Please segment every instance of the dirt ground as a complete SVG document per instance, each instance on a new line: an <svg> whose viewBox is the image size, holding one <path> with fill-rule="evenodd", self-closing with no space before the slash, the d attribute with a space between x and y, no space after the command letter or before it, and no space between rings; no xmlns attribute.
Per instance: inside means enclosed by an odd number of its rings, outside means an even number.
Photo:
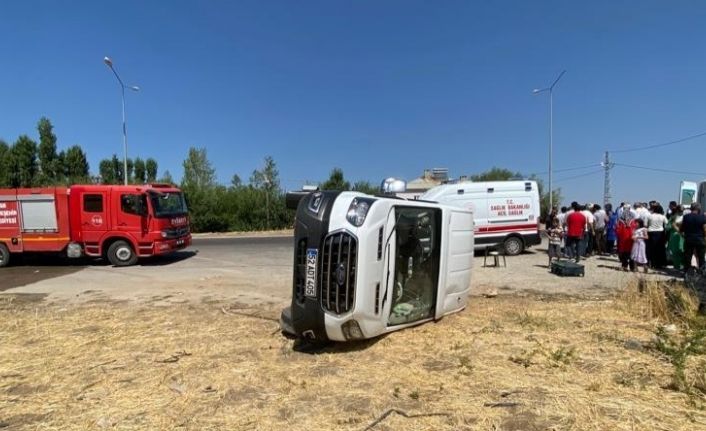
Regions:
<svg viewBox="0 0 706 431"><path fill-rule="evenodd" d="M106 267L91 268L0 293L0 430L52 430L56 429L317 430L706 430L706 361L703 355L690 356L685 366L688 381L705 392L675 390L673 365L653 346L656 332L664 322L634 311L649 298L625 295L624 289L640 281L665 281L671 274L640 275L619 271L615 258L597 256L586 261L586 277L560 278L548 272L543 247L507 260L507 267L483 267L483 255L476 256L472 284L474 295L467 310L438 321L365 342L313 348L282 337L278 329L278 313L288 300L291 257L285 246L261 252L269 263L217 261L204 252L163 265L121 269ZM127 294L120 286L142 283L139 296Z"/></svg>
<svg viewBox="0 0 706 431"><path fill-rule="evenodd" d="M169 306L132 305L127 303L95 303L64 307L5 297L0 305L2 349L0 353L0 428L16 430L97 429L274 430L509 430L706 430L703 395L691 395L672 389L673 369L665 358L650 348L658 322L635 315L621 298L581 299L562 296L504 295L493 298L475 298L466 310L438 321L362 343L341 344L317 349L297 345L280 334L276 320L278 309L223 302L173 304ZM704 373L704 360L689 363L689 377Z"/></svg>

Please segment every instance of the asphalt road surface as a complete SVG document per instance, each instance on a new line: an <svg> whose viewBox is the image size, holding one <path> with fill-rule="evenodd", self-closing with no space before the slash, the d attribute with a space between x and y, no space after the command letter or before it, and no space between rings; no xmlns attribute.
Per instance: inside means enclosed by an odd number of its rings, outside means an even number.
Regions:
<svg viewBox="0 0 706 431"><path fill-rule="evenodd" d="M102 259L67 260L51 256L14 256L10 266L0 269L0 291L19 294L45 294L54 299L87 300L93 299L142 300L193 298L197 296L208 299L233 299L248 302L254 301L277 302L285 301L290 296L291 271L293 255L292 236L274 236L270 237L237 237L195 238L190 248L167 256L144 259L136 266L118 269Z"/></svg>

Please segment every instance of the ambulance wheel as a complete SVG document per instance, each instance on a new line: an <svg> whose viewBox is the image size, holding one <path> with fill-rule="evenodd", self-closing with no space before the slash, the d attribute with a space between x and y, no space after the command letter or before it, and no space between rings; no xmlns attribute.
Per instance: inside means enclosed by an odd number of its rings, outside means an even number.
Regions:
<svg viewBox="0 0 706 431"><path fill-rule="evenodd" d="M118 240L111 244L107 252L108 261L115 266L130 266L137 263L138 257L129 243L122 240Z"/></svg>
<svg viewBox="0 0 706 431"><path fill-rule="evenodd" d="M519 255L524 249L524 244L521 238L513 236L504 240L503 247L504 251L506 255L511 256Z"/></svg>
<svg viewBox="0 0 706 431"><path fill-rule="evenodd" d="M10 260L10 254L9 250L5 244L1 243L0 244L0 267L4 267L8 265Z"/></svg>

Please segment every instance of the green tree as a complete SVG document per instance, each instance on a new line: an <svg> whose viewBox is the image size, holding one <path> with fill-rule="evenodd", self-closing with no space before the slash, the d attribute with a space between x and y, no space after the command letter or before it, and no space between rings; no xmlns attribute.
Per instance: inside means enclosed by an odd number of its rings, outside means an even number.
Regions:
<svg viewBox="0 0 706 431"><path fill-rule="evenodd" d="M374 187L370 182L366 181L356 181L353 186L353 190L372 195L374 195L380 192L379 187Z"/></svg>
<svg viewBox="0 0 706 431"><path fill-rule="evenodd" d="M205 148L198 148L190 147L187 158L183 163L184 173L182 180L182 189L203 190L213 187L216 181L215 171L207 157L207 152Z"/></svg>
<svg viewBox="0 0 706 431"><path fill-rule="evenodd" d="M231 179L231 187L235 188L239 188L242 187L242 181L239 175L235 174L234 174Z"/></svg>
<svg viewBox="0 0 706 431"><path fill-rule="evenodd" d="M350 190L350 183L344 179L343 171L339 168L333 168L328 179L323 183L319 186L323 190L334 190L339 191Z"/></svg>
<svg viewBox="0 0 706 431"><path fill-rule="evenodd" d="M115 184L115 181L113 165L111 159L104 159L99 162L99 174L101 178L101 184Z"/></svg>
<svg viewBox="0 0 706 431"><path fill-rule="evenodd" d="M6 142L0 139L0 187L11 187L11 169L12 163L11 159L12 155L9 147Z"/></svg>
<svg viewBox="0 0 706 431"><path fill-rule="evenodd" d="M63 167L60 162L57 152L57 138L53 131L53 127L50 121L46 118L42 117L37 124L37 128L39 133L40 141L38 149L38 154L40 165L40 173L39 184L46 185L56 184L63 180Z"/></svg>
<svg viewBox="0 0 706 431"><path fill-rule="evenodd" d="M145 162L146 182L151 183L156 182L158 171L158 165L156 161L152 158L148 158Z"/></svg>
<svg viewBox="0 0 706 431"><path fill-rule="evenodd" d="M158 183L167 184L175 184L175 183L169 170L165 170L165 171L162 176L157 181Z"/></svg>
<svg viewBox="0 0 706 431"><path fill-rule="evenodd" d="M136 157L134 161L134 170L133 179L136 184L145 184L146 180L146 168L144 160L143 161L140 157Z"/></svg>
<svg viewBox="0 0 706 431"><path fill-rule="evenodd" d="M12 170L12 182L13 187L33 187L38 181L37 143L31 139L26 135L21 135L12 147L12 164L10 167Z"/></svg>
<svg viewBox="0 0 706 431"><path fill-rule="evenodd" d="M519 179L524 178L522 174L518 172L513 173L512 171L502 168L494 167L487 171L483 172L479 174L471 175L471 181L477 182L490 181L506 181L515 179Z"/></svg>
<svg viewBox="0 0 706 431"><path fill-rule="evenodd" d="M271 156L266 156L264 160L264 167L258 170L254 170L250 178L250 184L256 188L264 188L268 190L274 190L279 189L280 184L279 173L274 160Z"/></svg>
<svg viewBox="0 0 706 431"><path fill-rule="evenodd" d="M68 184L73 184L86 183L90 182L90 177L89 166L86 155L79 145L74 145L67 149L64 158L66 179Z"/></svg>
<svg viewBox="0 0 706 431"><path fill-rule="evenodd" d="M550 210L549 205L549 194L545 187L543 180L540 179L534 174L529 177L529 179L537 182L540 198L541 220L544 221ZM561 191L560 187L553 190L552 197L552 201L554 206L558 206L562 199Z"/></svg>
<svg viewBox="0 0 706 431"><path fill-rule="evenodd" d="M271 229L273 225L271 222L273 221L275 212L275 203L280 193L280 186L279 173L274 160L271 156L266 156L264 160L264 165L261 169L253 171L250 180L251 186L262 191L265 205L264 209L265 211L265 229ZM256 205L253 209L258 208Z"/></svg>
<svg viewBox="0 0 706 431"><path fill-rule="evenodd" d="M181 183L181 187L185 194L189 207L193 229L197 232L210 231L220 231L227 230L229 226L229 216L225 210L224 199L225 189L216 185L216 174L207 156L206 148L196 148L192 147L183 163L184 171Z"/></svg>
<svg viewBox="0 0 706 431"><path fill-rule="evenodd" d="M133 176L134 168L134 163L132 159L131 158L127 158L126 162L127 166L127 172L128 184L133 184L134 182L134 174Z"/></svg>
<svg viewBox="0 0 706 431"><path fill-rule="evenodd" d="M124 184L124 165L122 160L118 158L116 154L114 154L111 159L111 164L113 173L112 174L114 181L112 184Z"/></svg>

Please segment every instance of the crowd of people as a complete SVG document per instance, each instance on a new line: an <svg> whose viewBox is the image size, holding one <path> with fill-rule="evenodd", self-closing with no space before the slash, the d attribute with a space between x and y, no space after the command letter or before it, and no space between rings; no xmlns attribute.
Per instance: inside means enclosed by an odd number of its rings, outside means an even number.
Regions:
<svg viewBox="0 0 706 431"><path fill-rule="evenodd" d="M640 269L647 273L649 268L660 270L670 265L675 269L685 271L693 266L692 260L696 260L696 270L705 270L704 262L706 230L706 218L699 203L695 203L686 209L674 202L670 202L667 211L656 200L648 203L637 202L632 205L623 202L615 211L609 203L604 208L596 204L581 205L573 201L570 207L553 208L546 220L546 232L549 239L548 253L550 266L552 261L564 258L574 260L578 263L580 259L598 255L617 255L624 271L636 271Z"/></svg>

